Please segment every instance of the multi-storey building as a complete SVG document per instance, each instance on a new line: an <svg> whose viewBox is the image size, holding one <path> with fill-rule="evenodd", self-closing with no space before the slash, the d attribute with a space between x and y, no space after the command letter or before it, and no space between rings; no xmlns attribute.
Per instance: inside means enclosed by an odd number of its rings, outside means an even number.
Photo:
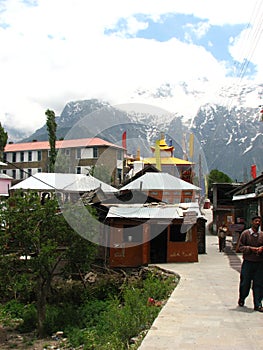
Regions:
<svg viewBox="0 0 263 350"><path fill-rule="evenodd" d="M86 138L84 139L62 140L56 141L57 159L55 167L55 172L68 173L86 174L93 170L103 172L109 174L111 184L117 185L123 180L123 163L124 151L123 147L114 144L99 138ZM49 164L50 148L49 141L33 141L25 143L10 143L6 145L4 152L4 161L7 165L3 171L6 174L12 177L16 183L26 178L39 172L49 172Z"/></svg>

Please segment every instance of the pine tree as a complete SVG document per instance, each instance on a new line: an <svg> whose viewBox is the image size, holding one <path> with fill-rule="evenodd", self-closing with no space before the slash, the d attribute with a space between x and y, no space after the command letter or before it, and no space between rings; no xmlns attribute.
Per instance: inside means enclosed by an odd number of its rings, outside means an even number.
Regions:
<svg viewBox="0 0 263 350"><path fill-rule="evenodd" d="M57 153L56 148L56 133L57 125L55 119L55 115L54 111L48 109L45 113L47 117L47 121L46 122L49 138L50 149L49 166L49 172L53 173L55 168L56 157Z"/></svg>

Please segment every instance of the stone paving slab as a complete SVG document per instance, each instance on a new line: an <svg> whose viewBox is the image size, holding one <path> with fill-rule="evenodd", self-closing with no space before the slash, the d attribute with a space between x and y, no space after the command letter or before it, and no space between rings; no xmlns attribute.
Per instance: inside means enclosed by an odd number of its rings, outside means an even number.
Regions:
<svg viewBox="0 0 263 350"><path fill-rule="evenodd" d="M256 350L263 349L263 314L253 311L252 292L246 300L246 306L242 308L237 305L239 280L239 274L242 256L233 252L228 241L225 254L218 251L217 237L212 235L206 235L206 254L199 255L199 262L191 263L158 264L159 268L170 270L180 275L180 281L144 339L138 350L173 350L177 349L184 350L193 349L212 350L216 349L243 350Z"/></svg>

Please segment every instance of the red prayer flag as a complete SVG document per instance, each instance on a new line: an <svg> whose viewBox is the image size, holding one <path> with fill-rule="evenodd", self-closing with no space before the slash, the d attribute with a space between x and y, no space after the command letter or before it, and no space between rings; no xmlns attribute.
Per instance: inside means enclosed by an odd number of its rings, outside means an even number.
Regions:
<svg viewBox="0 0 263 350"><path fill-rule="evenodd" d="M255 165L251 165L251 175L254 180L257 176L256 171L256 165L254 164Z"/></svg>
<svg viewBox="0 0 263 350"><path fill-rule="evenodd" d="M127 134L125 130L122 135L122 147L125 149L127 149L126 136Z"/></svg>

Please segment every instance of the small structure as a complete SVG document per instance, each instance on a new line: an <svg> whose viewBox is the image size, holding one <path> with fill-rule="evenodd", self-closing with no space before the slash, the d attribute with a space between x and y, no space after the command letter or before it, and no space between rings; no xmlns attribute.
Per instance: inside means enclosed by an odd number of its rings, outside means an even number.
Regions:
<svg viewBox="0 0 263 350"><path fill-rule="evenodd" d="M221 184L213 184L213 230L216 234L218 226L224 222L227 226L229 231L232 236L232 243L235 248L241 232L250 225L251 219L254 215L263 215L263 174L262 174L246 183L235 183L229 184L225 183Z"/></svg>
<svg viewBox="0 0 263 350"><path fill-rule="evenodd" d="M235 218L236 214L235 204L232 199L233 194L232 193L239 188L240 188L241 184L239 183L214 183L212 188L213 198L213 233L216 234L219 227L224 223L228 227L228 231L232 233L232 226L235 222Z"/></svg>
<svg viewBox="0 0 263 350"><path fill-rule="evenodd" d="M9 195L9 190L11 187L11 185L13 178L5 174L1 173L0 174L0 197L8 197Z"/></svg>
<svg viewBox="0 0 263 350"><path fill-rule="evenodd" d="M234 245L238 240L239 236L243 229L249 227L253 216L258 215L263 216L263 174L262 174L246 183L241 185L237 188L231 192L233 204L234 205L235 221L232 227L233 233L233 237Z"/></svg>
<svg viewBox="0 0 263 350"><path fill-rule="evenodd" d="M38 173L26 179L11 187L10 189L11 195L13 191L20 190L32 190L37 191L43 200L46 196L51 196L51 193L56 193L56 195L60 197L61 202L74 201L78 200L83 194L96 189L99 188L105 193L113 195L114 192L117 192L117 189L101 181L90 175L78 174L50 173Z"/></svg>
<svg viewBox="0 0 263 350"><path fill-rule="evenodd" d="M146 195L152 197L169 204L182 203L198 202L200 193L200 188L185 181L179 178L164 172L150 172L145 174L124 186L120 188L120 191L131 190L135 190L143 192Z"/></svg>
<svg viewBox="0 0 263 350"><path fill-rule="evenodd" d="M107 233L104 226L104 235L108 240L105 245L109 247L108 252L108 263L110 267L135 267L151 263L178 262L198 262L198 253L205 253L205 224L206 220L202 215L199 208L198 198L199 188L170 174L157 172L149 172L124 186L119 191L119 196L123 201L113 202L107 199L103 204L108 207L108 212L103 224L109 225Z"/></svg>
<svg viewBox="0 0 263 350"><path fill-rule="evenodd" d="M1 170L0 173L0 197L8 197L9 195L9 190L11 186L13 178L7 175ZM7 164L1 161L0 162L0 167L6 167L7 165Z"/></svg>
<svg viewBox="0 0 263 350"><path fill-rule="evenodd" d="M151 263L194 262L198 262L198 239L202 233L204 235L206 219L201 214L197 204L190 203L187 205L170 205L149 203L142 205L120 205L116 207L110 207L106 220L109 226L109 266L112 267L135 267Z"/></svg>
<svg viewBox="0 0 263 350"><path fill-rule="evenodd" d="M251 219L254 215L258 215L263 216L263 174L262 174L250 181L240 186L231 192L232 196L232 199L234 203L236 216L240 216L244 218L249 226Z"/></svg>

